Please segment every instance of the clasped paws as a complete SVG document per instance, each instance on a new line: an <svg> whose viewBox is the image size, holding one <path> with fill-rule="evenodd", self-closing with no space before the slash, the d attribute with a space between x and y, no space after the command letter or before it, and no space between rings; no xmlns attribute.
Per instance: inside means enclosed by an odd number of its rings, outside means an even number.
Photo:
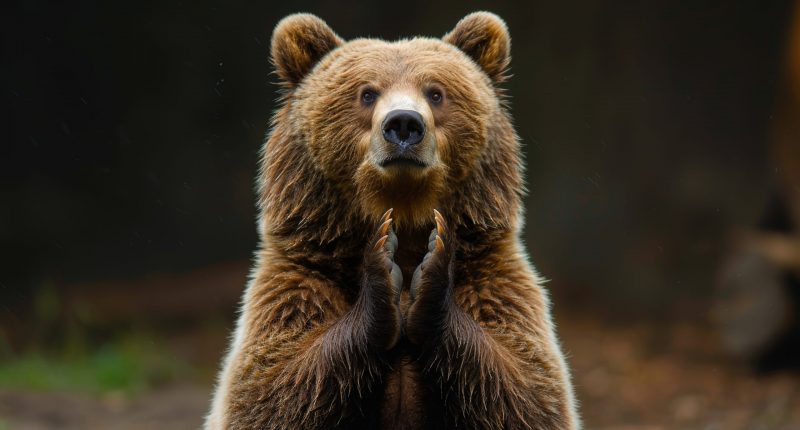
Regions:
<svg viewBox="0 0 800 430"><path fill-rule="evenodd" d="M369 296L375 307L376 317L386 325L386 348L394 347L403 332L413 344L418 344L424 342L426 335L435 334L450 305L449 296L452 290L452 275L454 251L454 236L441 213L434 209L434 220L436 225L429 235L427 252L413 274L409 287L409 304L405 315L401 315L400 300L403 283L403 277L400 269L393 259L398 246L398 241L393 229L392 208L381 217L380 223L368 249L365 261L366 265L367 287L371 289Z"/></svg>

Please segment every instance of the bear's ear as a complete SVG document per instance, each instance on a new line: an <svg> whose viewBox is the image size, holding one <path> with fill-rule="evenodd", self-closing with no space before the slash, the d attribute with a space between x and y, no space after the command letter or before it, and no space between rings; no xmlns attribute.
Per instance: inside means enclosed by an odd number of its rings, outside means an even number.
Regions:
<svg viewBox="0 0 800 430"><path fill-rule="evenodd" d="M281 20L277 25L273 33L271 44L271 59L278 75L285 85L290 88L294 87L300 82L319 60L344 42L322 19L310 14L301 13L291 15Z"/></svg>
<svg viewBox="0 0 800 430"><path fill-rule="evenodd" d="M499 83L505 80L505 74L510 62L510 36L505 22L495 14L488 12L476 12L468 15L458 22L454 29L444 36L442 40L459 48L476 62L495 83Z"/></svg>

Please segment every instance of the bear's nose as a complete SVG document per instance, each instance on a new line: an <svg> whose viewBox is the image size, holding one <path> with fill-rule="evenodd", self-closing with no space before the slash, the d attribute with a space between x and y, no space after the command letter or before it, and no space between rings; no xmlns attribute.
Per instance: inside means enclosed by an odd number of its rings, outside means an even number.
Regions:
<svg viewBox="0 0 800 430"><path fill-rule="evenodd" d="M393 110L386 115L382 126L384 139L389 142L400 146L404 148L419 143L423 138L425 131L425 125L422 117L418 112L411 110Z"/></svg>

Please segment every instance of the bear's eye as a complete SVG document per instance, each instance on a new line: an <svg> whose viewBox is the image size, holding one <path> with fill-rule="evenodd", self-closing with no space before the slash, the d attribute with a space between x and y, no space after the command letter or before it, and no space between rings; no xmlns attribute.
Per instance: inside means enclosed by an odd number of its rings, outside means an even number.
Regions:
<svg viewBox="0 0 800 430"><path fill-rule="evenodd" d="M361 95L361 102L366 106L372 105L375 101L377 98L378 94L374 90L370 90L368 89L369 90L364 90Z"/></svg>
<svg viewBox="0 0 800 430"><path fill-rule="evenodd" d="M443 94L441 90L437 89L432 89L427 92L427 96L431 103L435 105L440 105L443 100Z"/></svg>

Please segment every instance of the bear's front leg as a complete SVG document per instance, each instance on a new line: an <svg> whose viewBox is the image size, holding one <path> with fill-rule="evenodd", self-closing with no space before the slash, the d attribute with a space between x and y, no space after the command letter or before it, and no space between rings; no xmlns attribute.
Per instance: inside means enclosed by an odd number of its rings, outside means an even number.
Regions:
<svg viewBox="0 0 800 430"><path fill-rule="evenodd" d="M241 346L235 346L220 384L206 429L298 429L371 428L375 418L375 391L385 370L382 357L386 350L394 346L400 335L400 316L397 304L402 280L400 269L392 262L398 241L392 230L391 209L382 218L378 228L367 244L360 272L360 288L355 302L347 309L340 299L341 288L317 272L276 257L255 282L249 300L254 306L245 308L240 329L243 333Z"/></svg>
<svg viewBox="0 0 800 430"><path fill-rule="evenodd" d="M429 237L428 252L423 258L423 262L415 269L410 286L410 297L411 303L407 312L405 323L405 333L412 344L423 346L436 341L438 337L442 335L447 321L454 305L452 298L453 286L453 262L455 251L454 240L447 240L455 236L447 233L444 219L438 211L434 210L434 216L436 225Z"/></svg>
<svg viewBox="0 0 800 430"><path fill-rule="evenodd" d="M365 253L361 287L358 299L354 306L354 310L363 321L354 322L354 326L363 326L367 331L364 336L372 343L384 349L391 349L397 342L401 333L401 317L399 309L400 292L403 282L401 270L394 261L394 254L397 249L398 241L393 229L391 215L393 209L389 209L381 218L381 223L376 234Z"/></svg>
<svg viewBox="0 0 800 430"><path fill-rule="evenodd" d="M469 260L458 263L486 276L470 276L471 281L455 279L456 233L453 228L447 226L441 214L435 211L436 226L429 238L429 251L413 275L410 291L412 301L404 324L408 339L415 346L424 380L430 384L431 392L438 393L443 423L436 423L437 428L573 430L579 426L572 405L569 383L560 360L545 331L534 322L543 316L532 313L534 303L541 302L538 291L529 280L510 269L521 263L515 257L499 255L490 258L462 255ZM488 317L472 308L466 313L463 302L477 304ZM496 249L514 249L496 243Z"/></svg>

